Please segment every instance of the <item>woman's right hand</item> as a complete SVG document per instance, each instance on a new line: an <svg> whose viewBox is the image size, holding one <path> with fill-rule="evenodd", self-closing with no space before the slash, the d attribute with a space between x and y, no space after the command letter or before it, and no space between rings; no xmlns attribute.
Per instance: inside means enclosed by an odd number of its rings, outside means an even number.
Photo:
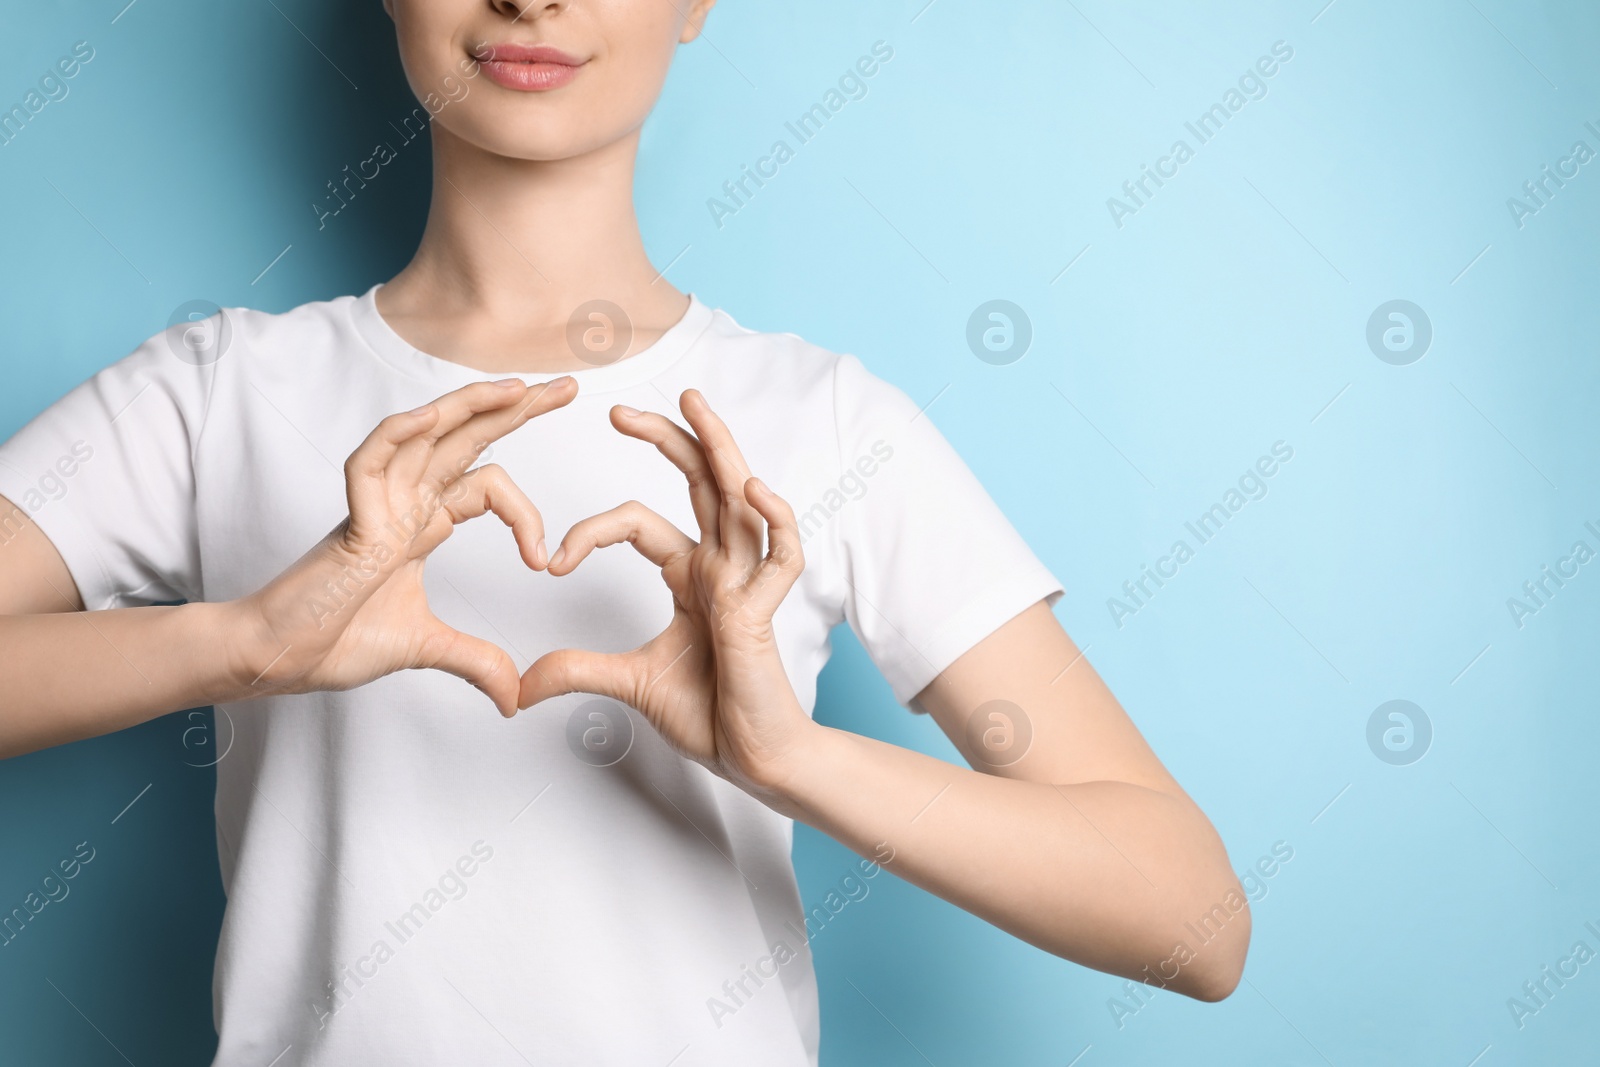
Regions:
<svg viewBox="0 0 1600 1067"><path fill-rule="evenodd" d="M578 394L575 379L565 377L530 388L517 379L470 384L418 409L385 418L345 462L348 517L285 572L257 592L234 603L240 625L233 670L244 696L351 689L399 670L431 667L462 677L489 696L504 716L515 713L521 679L511 657L496 645L448 627L429 610L422 574L427 556L451 534L455 525L491 511L511 528L525 564L539 571L548 561L542 518L532 503L497 464L468 470L488 445L534 417L567 404Z"/></svg>

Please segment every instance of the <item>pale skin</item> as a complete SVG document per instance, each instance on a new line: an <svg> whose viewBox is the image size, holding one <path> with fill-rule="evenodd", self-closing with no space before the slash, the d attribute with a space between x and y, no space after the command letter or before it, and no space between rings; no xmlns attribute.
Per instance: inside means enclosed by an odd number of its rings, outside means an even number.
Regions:
<svg viewBox="0 0 1600 1067"><path fill-rule="evenodd" d="M0 497L0 685L0 757L125 728L171 711L268 695L349 689L403 669L443 669L475 684L506 717L569 691L606 695L634 706L674 749L778 811L823 831L907 880L1060 957L1208 1001L1228 996L1240 980L1251 929L1247 907L1202 946L1187 927L1242 892L1213 826L1165 768L1045 603L1029 607L944 669L915 699L969 761L969 768L813 722L796 697L777 655L772 616L805 565L792 509L748 468L731 430L693 388L678 400L685 428L659 414L612 408L611 425L683 472L697 524L694 537L632 501L576 524L550 549L536 506L493 464L463 474L487 445L577 395L571 377L538 385L478 383L381 422L345 464L349 516L269 585L237 601L87 612L61 555L23 511ZM415 347L490 374L554 375L584 366L566 345L566 322L574 307L598 296L624 307L636 328L630 352L640 351L680 318L689 303L648 261L631 206L638 129L655 100L676 46L696 39L713 1L579 0L518 5L479 0L387 0L411 87L421 96L489 41L555 45L585 62L572 84L543 94L510 91L481 76L434 121L436 192L415 259L379 292L380 313ZM627 542L661 569L674 620L652 642L623 655L568 649L545 655L520 676L502 648L444 625L428 609L421 576L429 553L460 523L492 513L509 527L525 565L561 579L596 549ZM1024 756L1001 767L970 748L968 723L979 707L999 699L1023 709L1033 733ZM364 579L354 599L329 619L304 610L326 581L354 568Z"/></svg>

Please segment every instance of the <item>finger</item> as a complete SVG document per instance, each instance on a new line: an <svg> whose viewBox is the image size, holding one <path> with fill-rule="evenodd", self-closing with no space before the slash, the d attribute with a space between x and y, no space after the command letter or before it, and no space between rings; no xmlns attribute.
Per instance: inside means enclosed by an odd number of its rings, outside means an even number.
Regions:
<svg viewBox="0 0 1600 1067"><path fill-rule="evenodd" d="M702 544L713 546L719 544L720 510L720 494L705 453L700 444L691 434L663 415L638 411L619 404L611 409L612 423L619 432L655 445L659 452L683 472L688 482L692 508L695 514Z"/></svg>
<svg viewBox="0 0 1600 1067"><path fill-rule="evenodd" d="M453 524L459 524L491 511L511 529L524 562L535 571L544 568L548 558L542 516L534 504L498 464L488 464L469 472L445 488L442 493L443 505Z"/></svg>
<svg viewBox="0 0 1600 1067"><path fill-rule="evenodd" d="M429 403L410 412L394 414L384 418L349 456L344 465L347 501L353 525L358 525L370 514L378 514L389 505L382 483L387 467L402 446L432 427L440 412L435 405Z"/></svg>
<svg viewBox="0 0 1600 1067"><path fill-rule="evenodd" d="M346 460L345 475L376 477L381 475L402 444L431 428L440 412L435 404L430 403L408 412L393 414L381 420Z"/></svg>
<svg viewBox="0 0 1600 1067"><path fill-rule="evenodd" d="M600 653L577 649L564 649L545 654L522 675L517 707L526 708L551 698L572 693L591 693L630 704L634 694L634 677L638 661L632 653Z"/></svg>
<svg viewBox="0 0 1600 1067"><path fill-rule="evenodd" d="M774 612L804 569L802 543L795 514L789 504L758 478L752 477L746 483L745 492L753 507L767 523L768 552L750 583L751 602L768 613Z"/></svg>
<svg viewBox="0 0 1600 1067"><path fill-rule="evenodd" d="M520 681L513 661L503 650L489 642L458 632L438 622L438 632L430 639L423 667L437 669L464 679L485 693L504 717L515 715L520 692Z"/></svg>
<svg viewBox="0 0 1600 1067"><path fill-rule="evenodd" d="M637 501L630 501L608 511L582 520L569 529L549 562L549 573L559 576L571 573L593 549L629 542L648 560L662 568L696 547L696 543L668 520Z"/></svg>
<svg viewBox="0 0 1600 1067"><path fill-rule="evenodd" d="M751 476L751 472L725 423L715 414L699 390L689 389L681 395L680 408L701 444L719 488L719 499L722 505L720 532L722 543L734 558L753 563L760 556L762 548L762 525L760 517L745 498L744 485Z"/></svg>
<svg viewBox="0 0 1600 1067"><path fill-rule="evenodd" d="M415 484L427 466L435 445L440 438L457 429L478 413L503 410L518 402L527 391L526 385L516 378L508 378L498 382L476 382L441 395L425 406L437 409L438 417L425 431L404 442L389 465L390 473L403 478L406 484Z"/></svg>
<svg viewBox="0 0 1600 1067"><path fill-rule="evenodd" d="M548 382L526 387L517 403L502 409L494 409L474 415L457 428L441 436L435 445L426 476L429 483L439 488L462 475L490 444L535 418L570 403L578 394L577 381L569 375Z"/></svg>

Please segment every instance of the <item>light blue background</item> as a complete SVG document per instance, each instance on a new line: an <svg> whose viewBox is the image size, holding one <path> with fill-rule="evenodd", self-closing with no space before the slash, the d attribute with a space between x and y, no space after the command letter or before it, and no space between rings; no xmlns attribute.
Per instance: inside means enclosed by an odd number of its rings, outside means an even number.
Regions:
<svg viewBox="0 0 1600 1067"><path fill-rule="evenodd" d="M886 874L816 938L827 1064L1536 1064L1592 1059L1600 1014L1600 964L1590 964L1519 1031L1505 1003L1600 921L1595 643L1600 563L1590 564L1519 630L1505 603L1600 521L1595 421L1600 162L1591 163L1520 230L1505 203L1600 122L1600 12L1587 2L1337 0L1229 6L1065 0L727 3L679 60L644 142L638 200L650 251L672 280L745 322L855 353L921 402L1069 590L1057 611L1175 774L1213 818L1241 872L1281 840L1295 850L1256 905L1246 985L1218 1006L1161 994L1119 1027L1108 1004L1123 983L1053 958ZM78 39L97 56L1 155L0 434L163 327L174 307L196 297L275 310L365 288L401 267L421 229L429 161L419 141L320 233L309 204L411 108L379 2L4 1L0 104L9 108ZM87 838L97 857L0 958L0 1040L8 1062L200 1064L210 1055L210 959L221 910L205 772L176 715L128 732L0 764L0 910L17 905L47 868ZM705 203L881 39L895 57L744 209L717 228ZM1105 605L1279 439L1295 457L1146 607L1118 628ZM1280 39L1295 56L1120 230L1105 203ZM822 686L818 718L956 760L934 725L902 711L847 634ZM1416 701L1433 722L1432 749L1409 767L1380 763L1365 742L1368 715L1395 697ZM966 348L967 315L996 297L1025 307L1035 339L1019 363L992 367ZM1367 316L1395 297L1425 308L1435 339L1419 363L1389 366L1366 347ZM855 857L803 826L795 850L806 904L818 903Z"/></svg>

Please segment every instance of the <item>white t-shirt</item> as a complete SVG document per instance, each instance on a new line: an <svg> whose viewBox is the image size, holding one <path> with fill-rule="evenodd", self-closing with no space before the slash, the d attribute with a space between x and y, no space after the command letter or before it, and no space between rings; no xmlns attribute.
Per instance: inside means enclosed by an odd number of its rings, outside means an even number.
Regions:
<svg viewBox="0 0 1600 1067"><path fill-rule="evenodd" d="M466 681L435 671L405 671L349 692L274 697L219 707L216 818L226 906L213 983L219 1066L370 1064L814 1065L820 1021L806 922L790 858L793 823L669 748L637 713L591 695L564 696L506 720ZM575 521L636 498L692 534L696 529L683 476L650 446L616 433L606 415L616 402L670 415L683 388L698 387L729 425L751 467L801 516L806 568L774 620L787 676L809 714L834 625L847 620L903 705L980 638L1060 588L917 404L847 355L832 354L789 334L754 333L694 298L684 318L644 352L578 373L579 397L494 444L491 453L544 513L552 548ZM62 553L89 609L242 597L269 582L344 517L343 461L379 420L488 375L413 349L376 312L375 286L364 294L305 304L282 314L228 308L229 346L216 360L197 364L174 328L158 334L48 408L0 448L0 493L24 507ZM429 601L443 621L506 647L520 669L553 648L632 649L670 620L670 597L655 568L624 544L596 554L561 579L526 569L505 526L488 516L460 526L426 566Z"/></svg>

